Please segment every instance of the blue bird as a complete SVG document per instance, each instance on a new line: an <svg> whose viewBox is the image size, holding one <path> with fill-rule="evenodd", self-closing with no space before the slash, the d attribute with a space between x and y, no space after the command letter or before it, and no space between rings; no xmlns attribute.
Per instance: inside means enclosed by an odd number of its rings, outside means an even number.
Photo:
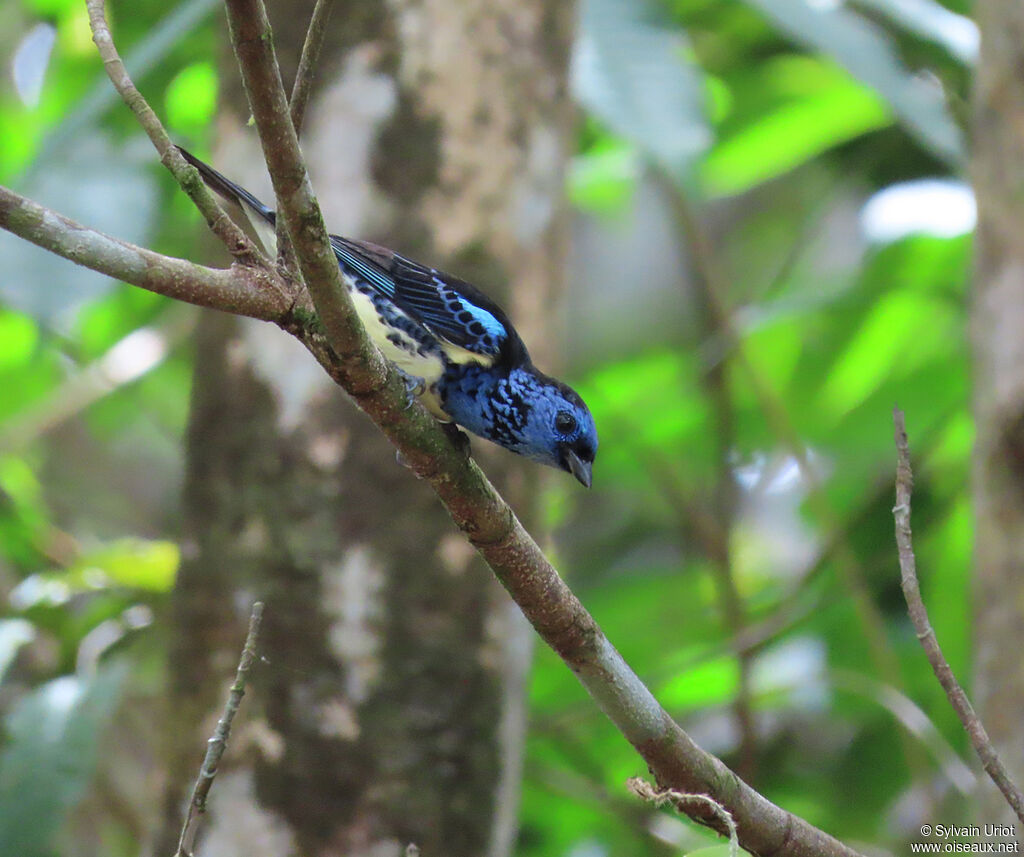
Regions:
<svg viewBox="0 0 1024 857"><path fill-rule="evenodd" d="M330 235L330 240L345 282L365 329L384 355L408 376L422 402L440 420L454 423L519 455L567 471L589 489L598 442L593 416L579 395L573 389L536 369L520 336L502 309L473 286L457 278L410 260L376 244ZM241 207L268 250L274 249L275 212L245 190L179 146L184 158L198 169L207 186Z"/></svg>

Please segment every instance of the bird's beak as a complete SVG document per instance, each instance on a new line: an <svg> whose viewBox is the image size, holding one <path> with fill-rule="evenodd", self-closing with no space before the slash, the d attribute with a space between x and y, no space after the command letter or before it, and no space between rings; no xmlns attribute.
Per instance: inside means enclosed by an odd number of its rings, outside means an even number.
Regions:
<svg viewBox="0 0 1024 857"><path fill-rule="evenodd" d="M586 488L590 488L592 483L592 463L582 461L571 447L563 447L563 454L564 461L568 469L577 480Z"/></svg>

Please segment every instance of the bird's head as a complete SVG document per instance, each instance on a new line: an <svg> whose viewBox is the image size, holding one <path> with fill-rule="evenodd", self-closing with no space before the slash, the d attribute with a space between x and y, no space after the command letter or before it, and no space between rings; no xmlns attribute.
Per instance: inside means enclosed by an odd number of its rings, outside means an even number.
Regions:
<svg viewBox="0 0 1024 857"><path fill-rule="evenodd" d="M442 409L457 424L520 455L569 472L586 487L591 487L592 468L598 445L597 433L592 415L579 395L568 386L539 372L531 364L512 369L506 376L485 366L459 365L442 386Z"/></svg>
<svg viewBox="0 0 1024 857"><path fill-rule="evenodd" d="M524 441L521 453L543 463L565 470L571 474L588 489L592 482L592 467L598 447L597 431L591 413L579 395L569 387L553 379L540 376L541 390L534 398L522 433Z"/></svg>

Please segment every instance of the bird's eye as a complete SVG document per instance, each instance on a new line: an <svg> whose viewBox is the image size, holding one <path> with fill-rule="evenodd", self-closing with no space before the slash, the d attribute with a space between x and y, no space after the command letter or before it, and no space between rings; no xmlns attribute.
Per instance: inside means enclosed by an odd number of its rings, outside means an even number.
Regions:
<svg viewBox="0 0 1024 857"><path fill-rule="evenodd" d="M561 434L565 435L573 433L577 427L577 422L574 416L565 410L556 414L555 425L556 430Z"/></svg>

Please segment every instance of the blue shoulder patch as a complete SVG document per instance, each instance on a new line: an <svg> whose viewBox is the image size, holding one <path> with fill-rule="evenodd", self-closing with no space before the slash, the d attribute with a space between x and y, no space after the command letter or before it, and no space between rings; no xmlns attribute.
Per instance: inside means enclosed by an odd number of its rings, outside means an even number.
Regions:
<svg viewBox="0 0 1024 857"><path fill-rule="evenodd" d="M437 337L490 361L498 356L506 342L511 338L518 341L514 333L510 333L502 313L483 295L467 284L379 247L332 236L332 246L342 267L365 282Z"/></svg>

